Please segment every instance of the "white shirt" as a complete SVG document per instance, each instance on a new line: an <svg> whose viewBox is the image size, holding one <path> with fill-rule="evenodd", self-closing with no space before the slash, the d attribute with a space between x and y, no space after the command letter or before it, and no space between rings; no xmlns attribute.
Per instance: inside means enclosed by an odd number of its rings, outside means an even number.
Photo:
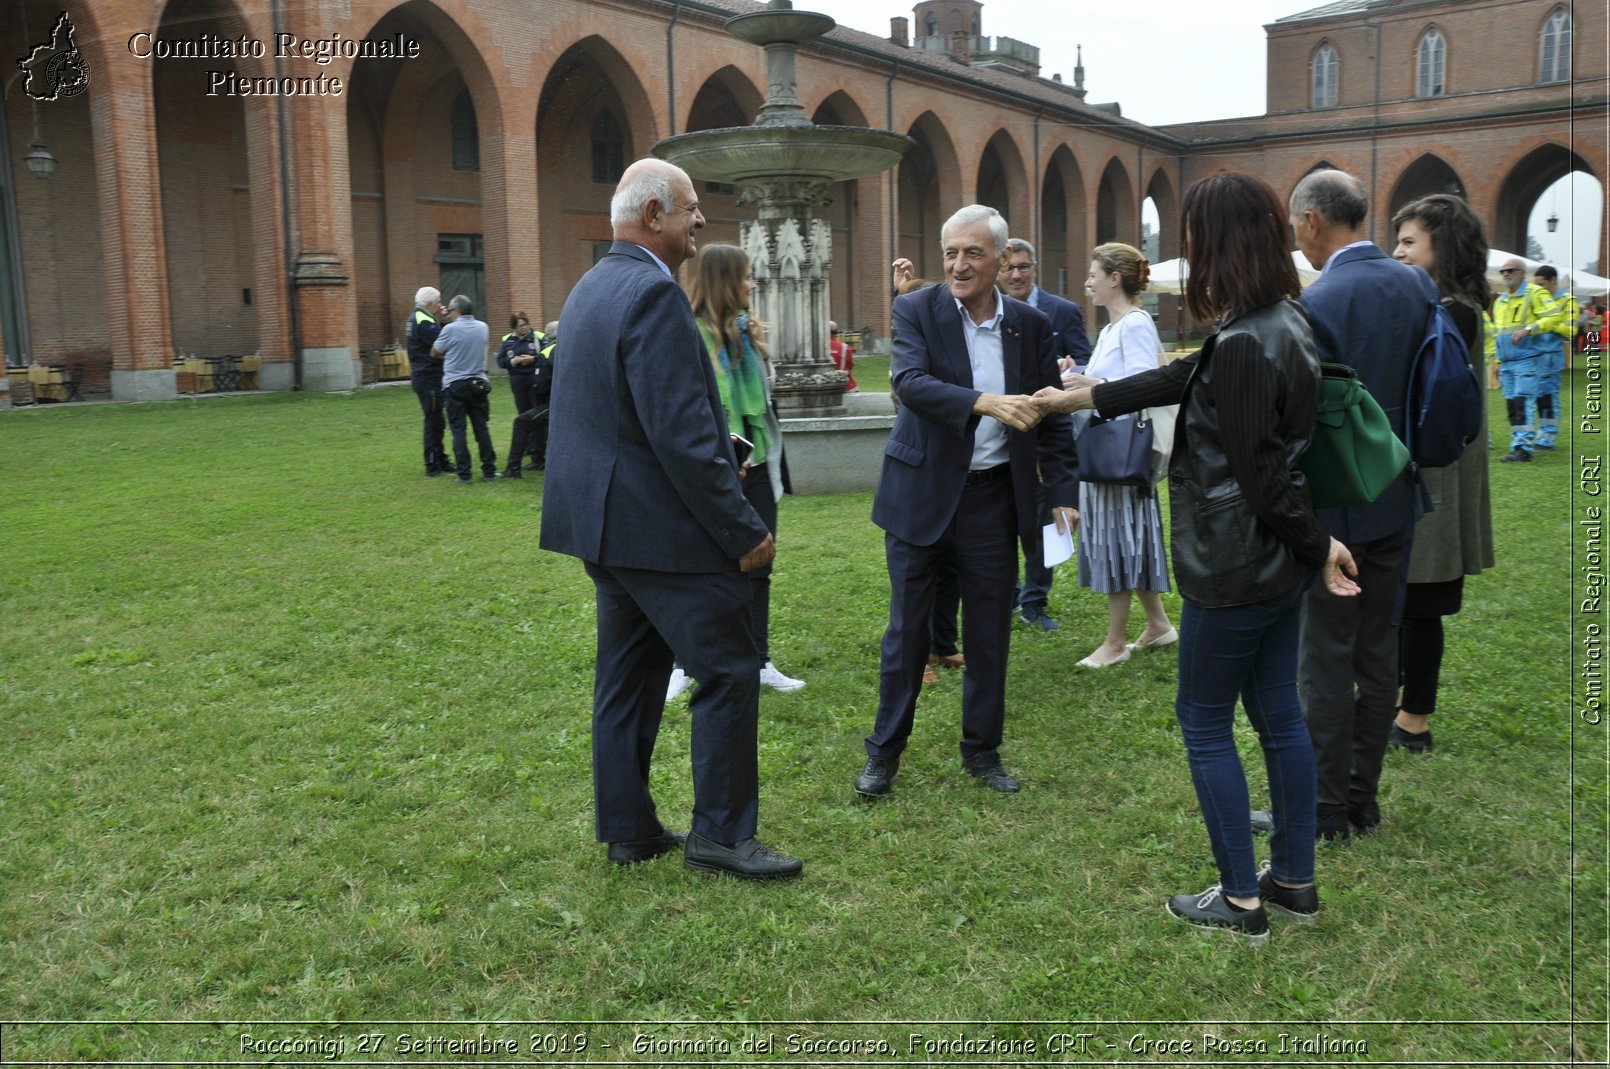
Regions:
<svg viewBox="0 0 1610 1069"><path fill-rule="evenodd" d="M969 313L958 299L956 303L964 328L963 333L968 351L974 390L1003 395L1006 391L1001 327L1004 309L998 288L994 293L995 301L993 315L982 324L976 324ZM1007 428L991 416L981 416L974 437L974 448L969 470L981 470L1008 463Z"/></svg>

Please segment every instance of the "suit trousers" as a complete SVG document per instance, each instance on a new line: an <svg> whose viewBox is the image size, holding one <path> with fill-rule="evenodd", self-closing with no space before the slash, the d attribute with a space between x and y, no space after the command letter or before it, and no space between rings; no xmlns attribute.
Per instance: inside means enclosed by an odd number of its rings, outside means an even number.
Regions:
<svg viewBox="0 0 1610 1069"><path fill-rule="evenodd" d="M963 679L961 752L964 762L997 752L1003 736L1006 669L1017 568L1018 536L1012 482L1003 472L1002 477L966 486L948 527L934 545L917 546L886 532L886 555L891 587L890 621L882 642L879 704L873 732L865 741L869 756L897 757L904 749L911 734L923 670L929 654L935 594L946 562L953 564L961 590L963 643L967 655Z"/></svg>
<svg viewBox="0 0 1610 1069"><path fill-rule="evenodd" d="M652 838L662 831L649 786L650 765L665 705L666 690L674 657L699 683L690 700L694 833L726 846L755 836L758 808L757 730L760 663L750 631L750 578L736 570L710 574L669 573L585 563L596 589L597 645L593 718L593 761L597 840L606 843Z"/></svg>
<svg viewBox="0 0 1610 1069"><path fill-rule="evenodd" d="M1308 588L1303 605L1298 675L1299 689L1315 753L1318 805L1322 813L1375 802L1389 734L1397 703L1398 669L1398 633L1393 621L1398 591L1403 579L1404 535L1400 532L1372 541L1348 546L1358 567L1359 595L1349 597L1333 596L1319 579Z"/></svg>

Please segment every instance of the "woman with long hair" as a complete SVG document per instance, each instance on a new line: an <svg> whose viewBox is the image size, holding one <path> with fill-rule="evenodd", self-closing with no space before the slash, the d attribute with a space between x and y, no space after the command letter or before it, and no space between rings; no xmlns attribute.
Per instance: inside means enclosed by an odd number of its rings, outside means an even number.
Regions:
<svg viewBox="0 0 1610 1069"><path fill-rule="evenodd" d="M1092 408L1106 418L1158 405L1180 403L1170 467L1174 569L1182 598L1176 713L1220 881L1202 893L1173 895L1166 903L1169 913L1193 925L1261 943L1269 937L1265 901L1304 922L1314 920L1320 907L1314 879L1316 788L1314 757L1296 686L1299 610L1303 594L1318 575L1337 596L1357 594L1352 556L1318 523L1299 462L1312 434L1321 375L1310 326L1294 299L1299 293L1286 210L1268 184L1250 175L1223 172L1193 184L1182 201L1182 232L1189 272L1184 302L1195 319L1222 323L1198 353L1147 373L1068 391L1047 388L1035 396L1050 411ZM1247 785L1232 731L1238 698L1260 739L1273 806L1271 862L1255 869Z"/></svg>
<svg viewBox="0 0 1610 1069"><path fill-rule="evenodd" d="M1134 650L1171 645L1179 639L1159 595L1170 590L1159 507L1154 488L1080 481L1078 583L1107 595L1109 620L1104 642L1077 664L1093 669L1124 662ZM1139 296L1149 283L1149 265L1139 250L1124 243L1106 243L1094 249L1086 285L1095 305L1108 310L1109 321L1099 335L1085 373L1065 372L1063 380L1066 385L1091 386L1156 369L1162 345L1151 316L1140 307ZM1132 645L1126 639L1132 596L1139 600L1146 617L1146 626Z"/></svg>
<svg viewBox="0 0 1610 1069"><path fill-rule="evenodd" d="M1464 578L1495 565L1485 432L1469 445L1455 464L1420 471L1436 507L1418 521L1414 530L1400 630L1400 703L1388 746L1428 754L1434 745L1428 719L1435 710L1444 645L1443 618L1460 612ZM1406 204L1392 218L1397 240L1394 258L1425 269L1436 283L1442 299L1470 350L1470 358L1480 380L1484 315L1493 297L1485 274L1488 249L1481 222L1463 199L1449 194L1434 194Z"/></svg>
<svg viewBox="0 0 1610 1069"><path fill-rule="evenodd" d="M761 324L752 320L747 309L753 288L748 254L735 245L715 244L702 247L695 258L688 294L714 372L730 434L739 442L744 493L774 536L777 528L778 501L783 492L783 449L780 424L770 405L774 375ZM783 693L799 690L805 681L786 676L776 668L769 654L769 608L772 565L750 571L752 627L757 649L762 658L761 683ZM679 666L673 671L668 697L675 696L689 685L686 675Z"/></svg>

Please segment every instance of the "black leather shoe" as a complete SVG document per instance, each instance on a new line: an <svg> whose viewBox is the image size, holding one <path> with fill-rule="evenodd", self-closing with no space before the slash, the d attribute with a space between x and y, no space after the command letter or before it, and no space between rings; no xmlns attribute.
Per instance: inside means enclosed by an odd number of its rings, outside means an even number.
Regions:
<svg viewBox="0 0 1610 1069"><path fill-rule="evenodd" d="M1316 841L1332 842L1340 846L1351 846L1351 827L1346 806L1339 806L1333 811L1321 805L1316 820Z"/></svg>
<svg viewBox="0 0 1610 1069"><path fill-rule="evenodd" d="M518 468L511 468L503 470L499 477L505 479L523 479L523 472Z"/></svg>
<svg viewBox="0 0 1610 1069"><path fill-rule="evenodd" d="M1428 754L1433 752L1433 743L1432 734L1429 728L1423 732L1410 732L1393 723L1389 732L1388 749L1403 749L1416 754Z"/></svg>
<svg viewBox="0 0 1610 1069"><path fill-rule="evenodd" d="M855 781L855 791L864 797L873 798L887 794L898 771L899 757L886 757L874 756L869 758Z"/></svg>
<svg viewBox="0 0 1610 1069"><path fill-rule="evenodd" d="M760 880L791 878L802 874L803 862L799 859L782 854L766 846L756 838L745 839L728 848L690 831L684 849L684 866L690 870L727 873L741 878Z"/></svg>
<svg viewBox="0 0 1610 1069"><path fill-rule="evenodd" d="M1250 816L1251 831L1256 834L1271 834L1274 828L1272 812L1264 810L1252 810Z"/></svg>
<svg viewBox="0 0 1610 1069"><path fill-rule="evenodd" d="M1531 452L1516 447L1509 453L1499 458L1501 462L1530 462L1532 458Z"/></svg>
<svg viewBox="0 0 1610 1069"><path fill-rule="evenodd" d="M607 856L610 862L617 865L629 865L649 860L682 847L687 837L685 833L678 833L665 830L658 836L646 839L618 842L613 842L608 845Z"/></svg>
<svg viewBox="0 0 1610 1069"><path fill-rule="evenodd" d="M1373 821L1367 827L1352 817L1359 807L1347 807L1346 811L1339 813L1319 814L1316 825L1316 841L1339 840L1340 845L1350 845L1352 831L1356 829L1362 834L1367 834L1379 820L1379 809L1375 808ZM1251 831L1256 834L1270 834L1274 829L1273 812L1264 810L1252 810L1250 817Z"/></svg>
<svg viewBox="0 0 1610 1069"><path fill-rule="evenodd" d="M1270 862L1265 861L1258 875L1259 894L1265 905L1275 907L1301 923L1315 923L1319 912L1319 899L1316 886L1312 884L1302 888L1289 887L1276 881L1272 875Z"/></svg>
<svg viewBox="0 0 1610 1069"><path fill-rule="evenodd" d="M1224 932L1258 947L1269 939L1267 915L1262 903L1250 909L1235 907L1224 897L1221 886L1216 885L1198 894L1181 894L1172 896L1166 903L1167 911L1172 915L1199 929Z"/></svg>
<svg viewBox="0 0 1610 1069"><path fill-rule="evenodd" d="M998 756L993 756L987 759L964 763L964 769L970 775L986 784L990 789L1003 793L1018 793L1021 788L1019 782L1005 770Z"/></svg>
<svg viewBox="0 0 1610 1069"><path fill-rule="evenodd" d="M1378 803L1355 804L1349 803L1347 811L1348 822L1355 834L1362 836L1372 834L1381 822L1381 812Z"/></svg>

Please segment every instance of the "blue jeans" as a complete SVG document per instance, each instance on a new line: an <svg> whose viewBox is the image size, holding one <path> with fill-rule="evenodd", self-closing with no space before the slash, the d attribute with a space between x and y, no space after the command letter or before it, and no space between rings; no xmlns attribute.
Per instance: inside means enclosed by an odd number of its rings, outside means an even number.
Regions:
<svg viewBox="0 0 1610 1069"><path fill-rule="evenodd" d="M1307 584L1300 584L1283 595L1251 605L1206 609L1185 601L1181 612L1176 716L1182 730L1192 777L1225 894L1249 898L1258 894L1246 780L1233 735L1236 703L1239 696L1263 749L1274 821L1271 848L1272 873L1284 882L1302 884L1313 880L1316 814L1315 758L1296 685L1300 606Z"/></svg>

